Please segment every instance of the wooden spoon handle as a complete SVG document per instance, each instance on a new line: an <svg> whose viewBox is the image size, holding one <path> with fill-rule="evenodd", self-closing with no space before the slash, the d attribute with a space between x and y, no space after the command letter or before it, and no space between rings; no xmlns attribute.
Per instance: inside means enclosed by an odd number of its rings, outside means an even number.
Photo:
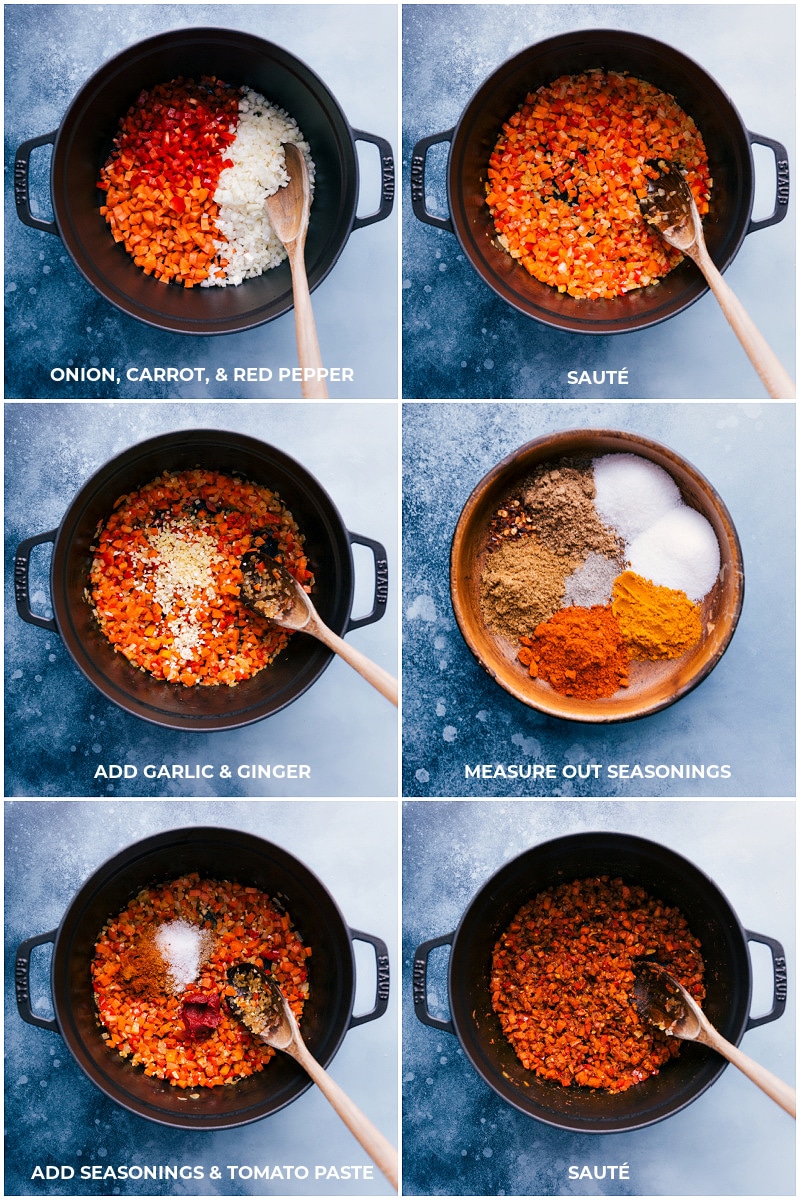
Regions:
<svg viewBox="0 0 800 1200"><path fill-rule="evenodd" d="M303 628L305 632L311 633L341 657L386 698L397 707L398 703L398 681L392 675L332 631L318 618Z"/></svg>
<svg viewBox="0 0 800 1200"><path fill-rule="evenodd" d="M299 364L302 369L308 367L317 370L323 366L319 345L304 260L304 240L298 238L287 247L293 285L293 299ZM325 381L317 377L312 379L303 379L301 385L303 398L328 399L328 393Z"/></svg>
<svg viewBox="0 0 800 1200"><path fill-rule="evenodd" d="M295 1042L287 1051L303 1067L367 1153L396 1190L398 1186L398 1153L389 1141L368 1119L301 1042Z"/></svg>
<svg viewBox="0 0 800 1200"><path fill-rule="evenodd" d="M711 1047L726 1058L790 1115L796 1119L796 1091L768 1070L756 1062L723 1037L716 1029L708 1028L698 1040Z"/></svg>
<svg viewBox="0 0 800 1200"><path fill-rule="evenodd" d="M705 245L698 245L691 255L705 277L724 314L740 341L771 397L783 399L793 399L796 395L795 384L733 291L726 282L712 260Z"/></svg>

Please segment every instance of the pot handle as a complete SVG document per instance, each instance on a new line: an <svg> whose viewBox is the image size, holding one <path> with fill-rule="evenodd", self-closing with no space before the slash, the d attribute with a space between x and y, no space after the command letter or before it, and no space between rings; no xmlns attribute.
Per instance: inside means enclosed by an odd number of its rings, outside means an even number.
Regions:
<svg viewBox="0 0 800 1200"><path fill-rule="evenodd" d="M432 950L443 945L452 945L455 934L454 932L430 939L422 943L415 952L413 966L412 985L415 1014L422 1023L436 1029L453 1034L455 1030L452 1020L444 1020L431 1014L427 1006L427 967L429 955Z"/></svg>
<svg viewBox="0 0 800 1200"><path fill-rule="evenodd" d="M351 940L362 941L371 945L375 953L377 978L376 979L376 997L374 1007L368 1012L358 1015L352 1014L349 1022L348 1029L376 1019L382 1016L387 1010L390 991L390 971L388 949L385 942L379 938L361 931L349 929Z"/></svg>
<svg viewBox="0 0 800 1200"><path fill-rule="evenodd" d="M353 223L353 229L357 229L384 219L389 215L393 207L395 192L395 166L392 148L388 141L378 135L374 135L360 130L352 129L353 136L356 141L364 141L375 145L378 149L380 155L381 169L381 194L379 207L375 212L362 217L356 216Z"/></svg>
<svg viewBox="0 0 800 1200"><path fill-rule="evenodd" d="M54 543L58 530L53 530L46 533L34 536L22 541L16 550L14 568L14 586L17 611L20 617L28 623L54 632L58 632L55 620L34 613L30 607L29 584L30 551L37 545L47 542Z"/></svg>
<svg viewBox="0 0 800 1200"><path fill-rule="evenodd" d="M348 531L348 536L350 543L364 546L372 552L374 562L375 578L373 604L371 611L365 616L358 618L349 617L346 633L376 622L382 618L386 610L388 599L388 564L386 551L382 544L370 538Z"/></svg>
<svg viewBox="0 0 800 1200"><path fill-rule="evenodd" d="M773 1000L771 1009L763 1015L756 1017L749 1017L746 1028L748 1030L773 1021L779 1018L785 1010L787 999L787 969L785 953L781 944L773 938L745 929L746 939L766 945L770 950L772 958L773 978Z"/></svg>
<svg viewBox="0 0 800 1200"><path fill-rule="evenodd" d="M747 131L750 143L762 145L771 150L775 158L776 178L776 196L773 211L768 217L755 221L751 219L747 230L748 234L752 232L778 223L784 219L787 213L790 195L790 175L788 155L786 150L781 143L768 137Z"/></svg>
<svg viewBox="0 0 800 1200"><path fill-rule="evenodd" d="M58 131L51 132L28 140L20 145L16 152L14 170L14 192L17 215L22 222L30 227L60 236L56 223L36 216L31 212L29 197L29 164L32 150L40 146L54 143Z"/></svg>
<svg viewBox="0 0 800 1200"><path fill-rule="evenodd" d="M423 223L454 233L454 227L450 217L442 217L427 211L425 196L425 168L428 150L434 145L444 142L450 142L454 132L453 128L444 132L427 136L418 141L412 153L410 179L411 177L411 197L413 214Z"/></svg>
<svg viewBox="0 0 800 1200"><path fill-rule="evenodd" d="M26 1023L56 1032L60 1032L56 1019L45 1018L35 1014L31 1006L29 982L31 950L40 945L54 942L57 930L53 931L29 938L22 942L17 949L15 967L15 990L17 1007L20 1015Z"/></svg>

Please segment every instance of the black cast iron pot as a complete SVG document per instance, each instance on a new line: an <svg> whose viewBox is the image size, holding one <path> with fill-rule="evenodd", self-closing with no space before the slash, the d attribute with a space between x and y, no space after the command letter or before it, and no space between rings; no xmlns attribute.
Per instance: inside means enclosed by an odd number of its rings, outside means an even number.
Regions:
<svg viewBox="0 0 800 1200"><path fill-rule="evenodd" d="M545 1081L523 1068L503 1034L489 997L492 949L521 906L548 886L605 873L645 888L649 894L679 908L702 945L707 991L704 1009L712 1023L731 1043L738 1044L745 1031L780 1017L786 1005L786 962L782 947L775 939L743 929L724 895L698 868L671 850L635 836L609 832L572 834L534 847L501 868L472 899L455 932L426 941L415 951L413 983L415 1011L422 1023L456 1035L469 1061L485 1082L507 1102L527 1115L554 1126L581 1133L612 1133L645 1127L672 1115L700 1096L722 1074L727 1060L696 1043L683 1043L678 1059L673 1059L655 1076L617 1095ZM752 975L748 947L750 940L769 946L773 965L773 1004L768 1014L750 1017ZM448 972L449 1021L433 1016L427 1008L427 965L430 952L443 944L451 947Z"/></svg>
<svg viewBox="0 0 800 1200"><path fill-rule="evenodd" d="M788 154L780 142L748 131L730 99L700 66L672 47L636 33L607 30L582 30L562 34L529 47L499 67L476 92L453 129L422 138L413 149L411 175L412 208L416 216L425 223L455 233L468 260L488 286L520 312L559 329L582 334L613 334L642 329L664 320L685 309L708 290L700 271L687 259L658 284L609 300L578 300L537 281L495 243L491 216L484 199L489 159L502 126L531 92L565 74L577 74L592 68L625 72L670 93L695 121L706 143L713 183L709 212L703 222L709 253L721 272L729 266L747 234L783 220L790 199ZM768 147L775 156L777 177L775 206L769 217L754 222L751 217L755 184L752 142ZM446 174L449 217L440 217L427 210L425 194L425 163L431 145L451 143Z"/></svg>
<svg viewBox="0 0 800 1200"><path fill-rule="evenodd" d="M311 1086L310 1078L288 1055L278 1054L263 1071L233 1085L188 1092L149 1076L105 1046L97 1020L90 971L94 945L106 921L117 914L141 889L196 871L206 878L228 879L261 889L282 904L312 953L309 963L309 994L302 1020L302 1034L313 1056L327 1067L350 1028L378 1018L387 1010L389 991L388 948L380 938L349 928L330 893L311 871L285 850L251 834L211 827L191 827L157 834L137 843L108 860L83 885L68 908L57 930L27 939L18 948L16 962L16 998L19 1012L25 1022L60 1033L81 1069L110 1098L137 1115L165 1125L194 1130L217 1130L247 1124L279 1111ZM53 942L50 982L54 1019L39 1016L32 1010L29 983L31 953L35 946ZM368 1013L353 1015L356 982L353 940L369 943L375 952L377 976L375 1004Z"/></svg>
<svg viewBox="0 0 800 1200"><path fill-rule="evenodd" d="M106 201L96 185L100 169L108 157L119 121L142 90L178 76L216 75L232 86L248 85L293 116L309 143L316 170L315 192L306 245L306 267L312 291L332 270L352 230L387 217L394 202L394 164L391 146L381 137L351 128L340 106L323 81L301 61L282 48L250 34L227 29L189 28L156 35L126 49L107 62L83 85L70 106L58 130L26 141L15 154L16 211L25 225L59 235L79 271L102 296L130 316L163 330L196 335L224 334L251 328L280 316L293 307L291 277L288 262L236 287L186 288L161 284L138 269L121 244L115 243L98 207ZM381 196L378 210L366 216L356 216L359 193L359 169L355 141L374 143L381 157ZM32 149L52 142L51 184L52 222L33 215L29 199L29 162Z"/></svg>
<svg viewBox="0 0 800 1200"><path fill-rule="evenodd" d="M18 614L27 622L60 634L75 663L104 696L132 714L164 727L205 732L236 728L274 714L306 692L329 664L334 654L315 639L298 633L271 666L234 687L187 687L158 680L132 666L104 637L84 596L92 555L90 550L98 524L108 518L118 497L151 481L162 472L202 467L237 474L275 490L292 514L305 538L305 549L316 578L312 599L324 622L339 635L377 621L385 612L387 601L387 554L379 542L348 531L328 494L302 466L281 451L248 436L225 431L193 430L161 435L131 447L102 467L79 491L58 528L22 541L15 558L15 591ZM35 545L53 542L50 578L53 619L32 612L29 595L30 554ZM367 547L373 555L375 571L373 608L365 617L350 617L355 582L351 543Z"/></svg>

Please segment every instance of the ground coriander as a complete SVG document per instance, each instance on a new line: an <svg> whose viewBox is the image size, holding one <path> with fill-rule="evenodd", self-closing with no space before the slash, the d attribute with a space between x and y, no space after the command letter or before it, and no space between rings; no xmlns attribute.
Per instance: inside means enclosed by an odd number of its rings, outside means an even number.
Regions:
<svg viewBox="0 0 800 1200"><path fill-rule="evenodd" d="M512 542L501 545L495 552L488 555L481 580L481 606L485 622L492 631L513 641L534 629L562 606L565 576L573 571L577 563L555 553L531 535L523 535Z"/></svg>

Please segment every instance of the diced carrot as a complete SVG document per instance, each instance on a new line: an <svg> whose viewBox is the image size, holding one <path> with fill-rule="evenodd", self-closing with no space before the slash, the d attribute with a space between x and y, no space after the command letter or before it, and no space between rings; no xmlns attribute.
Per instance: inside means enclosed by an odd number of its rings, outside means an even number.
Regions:
<svg viewBox="0 0 800 1200"><path fill-rule="evenodd" d="M91 967L93 989L103 1032L101 1036L111 1049L141 1067L146 1075L162 1078L179 1087L212 1087L230 1083L264 1068L275 1052L240 1026L222 1004L219 1024L204 1041L192 1041L181 1014L181 995L151 981L144 989L137 987L137 959L129 955L162 922L176 920L206 928L213 941L198 980L187 989L222 996L235 993L225 977L228 965L237 959L261 963L267 947L281 946L279 954L270 950L272 970L297 1018L301 1019L308 987L300 978L307 948L293 929L285 930L285 914L279 913L266 895L248 885L202 879L195 873L139 893L100 933ZM238 948L234 952L222 935L230 934ZM212 909L216 915L213 929L206 917Z"/></svg>
<svg viewBox="0 0 800 1200"><path fill-rule="evenodd" d="M142 95L121 120L114 150L101 171L98 185L106 194L106 204L100 207L116 241L124 244L142 270L163 282L179 281L188 287L207 279L218 252L215 241L224 241L214 221L218 210L212 199L222 167L224 153L235 137L239 92L214 78L203 79L198 84L180 79L154 87ZM151 229L156 237L147 256L133 254L139 242L131 237L131 229ZM190 264L184 260L179 248L196 233L203 236L197 243L202 256ZM177 179L179 172L185 183L181 188ZM192 205L185 199L191 189ZM189 142L184 136L188 124Z"/></svg>
<svg viewBox="0 0 800 1200"><path fill-rule="evenodd" d="M290 515L270 490L235 478L197 469L172 475L167 473L135 493L119 498L109 519L99 531L91 572L90 598L99 624L113 646L136 666L180 686L231 686L265 668L285 645L289 635L246 610L240 601L241 555L255 543L255 532L269 526L278 546L278 557L308 591L313 583L299 533ZM173 602L165 607L155 601L155 572L158 568L158 536L167 512L181 533L188 553L195 539L200 547L204 538L213 540L217 556L213 566L213 602L193 599L176 610ZM197 628L197 644L189 657L180 649L181 623L188 618ZM186 512L199 497L208 510L201 522Z"/></svg>
<svg viewBox="0 0 800 1200"><path fill-rule="evenodd" d="M530 96L504 125L488 163L485 197L503 248L538 280L578 298L612 298L664 276L680 261L681 257L642 218L636 200L647 194L647 179L658 173L647 163L660 157L677 162L683 169L701 215L707 212L711 183L706 152L700 132L674 99L642 80L597 70L574 76L563 76ZM638 269L643 255L649 259L647 272Z"/></svg>

